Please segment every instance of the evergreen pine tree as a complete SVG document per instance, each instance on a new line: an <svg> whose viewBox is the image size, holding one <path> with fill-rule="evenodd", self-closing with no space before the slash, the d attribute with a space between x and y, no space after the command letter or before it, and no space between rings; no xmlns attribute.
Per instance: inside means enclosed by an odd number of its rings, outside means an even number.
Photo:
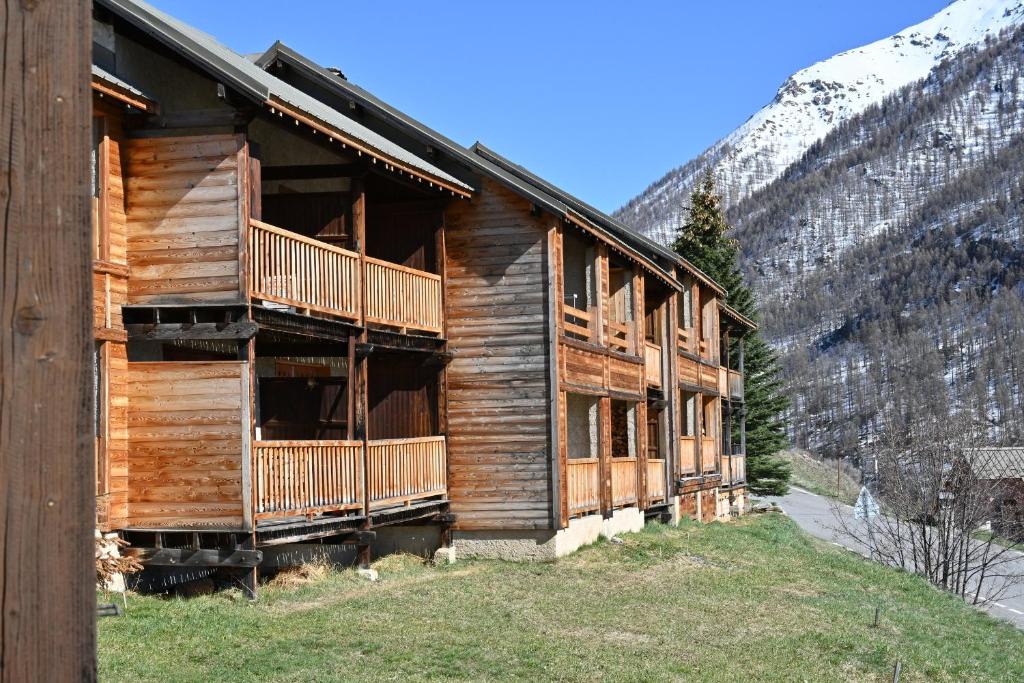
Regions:
<svg viewBox="0 0 1024 683"><path fill-rule="evenodd" d="M744 354L744 395L747 414L746 466L748 485L751 492L764 495L781 495L787 491L790 474L789 464L775 455L787 445L784 416L790 402L783 392L778 357L761 336L758 329L746 335ZM691 194L688 218L679 229L673 249L721 285L727 292L726 302L745 317L758 321L758 311L752 290L745 282L738 264L739 252L738 243L727 235L730 229L721 207L721 199L716 191L713 177L709 171Z"/></svg>

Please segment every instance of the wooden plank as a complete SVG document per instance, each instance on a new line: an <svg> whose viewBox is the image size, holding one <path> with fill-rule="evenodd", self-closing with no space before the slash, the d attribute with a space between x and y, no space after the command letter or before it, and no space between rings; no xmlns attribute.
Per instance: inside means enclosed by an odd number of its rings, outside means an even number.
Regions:
<svg viewBox="0 0 1024 683"><path fill-rule="evenodd" d="M95 680L95 604L93 558L95 487L92 428L91 211L89 196L90 103L89 84L91 4L73 1L5 3L1 9L3 89L0 93L0 164L4 210L0 219L0 449L0 525L3 530L0 569L0 677L4 682Z"/></svg>

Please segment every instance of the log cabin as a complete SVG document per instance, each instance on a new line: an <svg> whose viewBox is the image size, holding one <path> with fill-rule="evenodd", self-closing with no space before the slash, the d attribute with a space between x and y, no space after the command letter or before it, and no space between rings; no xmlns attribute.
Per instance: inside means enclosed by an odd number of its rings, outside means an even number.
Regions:
<svg viewBox="0 0 1024 683"><path fill-rule="evenodd" d="M325 539L357 548L362 563L385 535L391 548L430 530L435 543L465 555L549 560L598 537L640 528L648 519L720 519L744 510L742 338L754 325L724 304L724 290L688 262L484 146L462 147L279 42L255 60L242 57L191 27L136 0L96 0L94 16L94 257L97 417L97 527L121 534L146 566L201 567L233 574L254 593L257 568L270 548Z"/></svg>

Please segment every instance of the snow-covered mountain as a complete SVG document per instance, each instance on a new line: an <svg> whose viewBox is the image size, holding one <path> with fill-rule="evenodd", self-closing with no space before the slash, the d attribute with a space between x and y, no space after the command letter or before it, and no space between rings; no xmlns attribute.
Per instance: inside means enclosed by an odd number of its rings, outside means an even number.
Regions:
<svg viewBox="0 0 1024 683"><path fill-rule="evenodd" d="M697 179L709 168L713 169L727 206L731 206L777 178L813 144L841 124L903 87L927 76L941 61L954 58L965 49L981 45L1009 28L1024 23L1024 0L957 0L930 18L887 38L839 54L793 74L779 89L775 98L732 133L720 140L698 157L665 175L619 211L616 216L654 239L668 244L680 217L680 211Z"/></svg>

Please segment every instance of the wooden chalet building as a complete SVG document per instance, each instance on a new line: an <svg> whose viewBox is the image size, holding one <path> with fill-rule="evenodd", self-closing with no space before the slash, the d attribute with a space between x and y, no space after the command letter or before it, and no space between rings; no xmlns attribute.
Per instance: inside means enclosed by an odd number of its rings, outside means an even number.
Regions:
<svg viewBox="0 0 1024 683"><path fill-rule="evenodd" d="M238 55L193 28L135 0L95 0L93 136L94 258L97 415L97 526L123 535L146 564L232 568L253 587L262 548L317 539L356 545L365 561L376 534L387 533L393 545L431 528L437 543L471 555L552 558L606 533L639 528L647 517L717 519L744 509L742 337L753 324L724 305L722 288L680 258L483 146L461 147L279 43L254 61Z"/></svg>

